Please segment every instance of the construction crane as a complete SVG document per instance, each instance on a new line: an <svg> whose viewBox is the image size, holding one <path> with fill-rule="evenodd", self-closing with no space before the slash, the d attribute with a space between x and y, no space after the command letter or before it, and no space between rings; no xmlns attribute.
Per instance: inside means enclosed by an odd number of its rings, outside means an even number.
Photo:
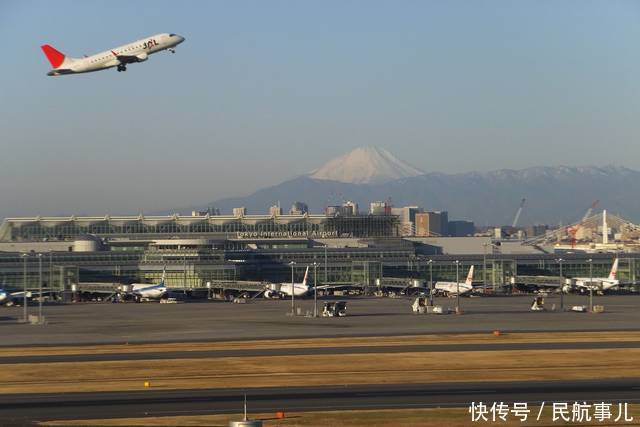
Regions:
<svg viewBox="0 0 640 427"><path fill-rule="evenodd" d="M594 209L596 208L600 201L596 199L590 206L583 217L580 222L574 225L567 227L567 232L570 238L572 248L575 248L576 242L576 237L577 233L580 228L591 215Z"/></svg>
<svg viewBox="0 0 640 427"><path fill-rule="evenodd" d="M591 205L583 217L580 223L584 223L591 215L593 210L596 208L600 201L599 200L595 200Z"/></svg>
<svg viewBox="0 0 640 427"><path fill-rule="evenodd" d="M514 230L517 225L517 223L521 214L526 201L526 199L524 198L522 198L518 209L515 216L511 227L513 228Z"/></svg>

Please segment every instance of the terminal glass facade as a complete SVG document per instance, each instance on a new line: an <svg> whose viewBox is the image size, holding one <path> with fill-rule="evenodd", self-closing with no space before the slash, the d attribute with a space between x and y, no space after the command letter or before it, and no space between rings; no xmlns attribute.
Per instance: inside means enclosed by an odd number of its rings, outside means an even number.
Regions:
<svg viewBox="0 0 640 427"><path fill-rule="evenodd" d="M223 216L187 217L174 216L168 217L120 217L108 218L77 217L61 218L18 218L5 220L0 227L0 241L20 242L37 241L70 241L84 235L94 235L104 238L150 238L168 236L215 236L229 238L283 238L300 237L316 238L339 237L392 237L399 236L399 221L397 216L375 216L369 215L337 217L329 217L322 215L304 215L227 217Z"/></svg>

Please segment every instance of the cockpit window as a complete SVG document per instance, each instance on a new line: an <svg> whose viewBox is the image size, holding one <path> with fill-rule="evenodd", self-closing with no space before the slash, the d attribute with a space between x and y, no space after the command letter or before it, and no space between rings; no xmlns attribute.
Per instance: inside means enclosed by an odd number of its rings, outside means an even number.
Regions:
<svg viewBox="0 0 640 427"><path fill-rule="evenodd" d="M175 36L177 34L171 33L170 36L171 37Z"/></svg>

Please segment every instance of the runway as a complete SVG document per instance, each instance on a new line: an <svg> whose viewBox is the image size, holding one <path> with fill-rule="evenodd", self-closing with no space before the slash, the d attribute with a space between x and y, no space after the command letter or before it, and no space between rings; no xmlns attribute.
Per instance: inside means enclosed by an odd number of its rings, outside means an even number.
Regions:
<svg viewBox="0 0 640 427"><path fill-rule="evenodd" d="M331 387L297 387L250 389L224 389L165 391L150 390L135 392L107 393L87 393L4 395L0 407L0 417L5 425L15 425L47 420L138 417L230 413L241 413L243 396L246 391L250 412L303 411L326 410L413 408L446 407L467 407L472 402L526 402L531 405L546 402L602 401L611 403L640 401L640 379L629 380L606 380L568 381L455 383L419 385L378 385Z"/></svg>
<svg viewBox="0 0 640 427"><path fill-rule="evenodd" d="M468 298L461 299L462 315L414 315L411 311L411 298L344 297L348 302L347 318L314 318L303 315L313 312L313 300L295 300L303 316L290 316L291 301L255 299L246 304L235 304L215 301L195 303L173 304L144 303L140 304L88 304L46 305L43 312L48 324L41 326L16 323L22 316L22 307L1 307L2 315L11 319L0 321L0 328L3 338L1 346L172 342L294 338L366 336L385 336L479 332L486 333L496 329L508 332L557 331L614 331L637 330L640 323L640 295L608 295L594 297L594 303L605 306L605 312L600 314L578 313L560 310L559 295L546 297L547 312L530 312L531 296ZM565 295L564 302L565 307L588 304L588 297L577 295ZM456 301L446 298L436 298L436 304L451 308ZM552 311L554 304L558 310Z"/></svg>
<svg viewBox="0 0 640 427"><path fill-rule="evenodd" d="M465 314L444 316L415 315L410 312L408 299L355 298L350 300L350 315L344 318L286 317L290 304L286 301L257 301L247 304L204 303L184 304L94 304L46 307L47 325L38 326L9 323L0 324L6 348L12 347L12 356L0 357L0 366L13 371L7 371L8 387L37 372L46 387L47 378L66 380L65 368L77 373L81 362L131 361L129 369L151 364L155 388L133 391L127 370L115 375L107 368L90 375L92 381L122 381L106 392L110 388L79 388L87 379L85 373L70 380L70 386L55 394L4 394L0 400L1 425L21 425L39 420L116 418L227 413L241 413L243 392L248 391L249 411L274 414L277 410L295 411L448 407L466 407L472 402L510 402L575 401L640 402L640 379L614 379L550 381L514 381L515 376L504 376L505 382L479 382L482 377L491 380L502 378L490 372L472 379L465 373L453 375L456 382L443 383L445 367L455 373L472 367L490 351L567 350L599 350L614 349L637 352L640 346L638 338L612 337L600 340L597 336L544 342L503 341L490 333L496 328L508 334L512 331L636 330L640 316L637 297L607 296L600 298L609 311L598 315L561 312L532 313L528 309L528 298L506 297L468 299L464 301ZM304 377L318 366L299 370L290 386L278 387L268 368L253 370L250 377L240 378L237 366L228 365L227 372L219 372L224 365L209 361L205 374L184 371L189 359L213 359L274 356L300 356L300 360L311 360L310 356L328 361L331 355L353 355L370 362L367 372L380 374L366 385L314 386ZM370 337L370 341L341 346L332 341L323 347L321 343L278 345L251 348L249 340L270 338L299 339L305 337L361 337ZM532 379L562 378L562 370L552 375L547 372L544 351L523 364L513 359L492 359L484 365L500 371L506 363L513 369L530 366L539 370L530 374ZM393 373L403 371L403 363L395 353L413 354L413 367L404 369L418 384L379 384L386 381L400 383L402 379ZM71 342L75 344L96 344L98 348L78 354L64 354L64 350L53 350L47 355L47 347ZM355 368L348 368L343 374L339 365L333 371L317 372L328 377L322 384L342 384ZM565 359L566 364L579 372L571 378L590 378L599 375L597 363L585 364L584 370ZM161 350L162 345L128 352L126 343L178 343ZM439 360L428 353L456 352L461 361ZM482 342L460 335L468 331L490 339ZM188 351L190 343L220 343L219 347L205 346ZM68 367L56 367L58 375L53 375L46 363L69 363ZM423 339L412 344L411 337L433 333L434 341ZM392 344L383 342L380 336L404 336ZM564 301L568 305L583 302L577 295ZM103 350L98 347L107 342L123 346ZM416 377L417 369L434 371L425 377ZM436 341L438 336L455 336L455 341ZM36 378L32 391L43 391ZM7 387L7 391L16 392L24 389ZM302 301L301 306L310 307L310 301ZM208 363L195 360L190 366ZM381 365L371 359L387 360ZM627 378L637 376L631 369ZM19 313L16 308L9 308L14 315Z"/></svg>
<svg viewBox="0 0 640 427"><path fill-rule="evenodd" d="M184 351L165 351L120 353L18 356L0 357L0 364L31 363L76 362L86 362L136 360L191 359L218 357L280 356L347 354L368 354L422 352L441 352L464 351L468 352L485 351L520 350L550 350L636 348L640 348L640 341L622 341L616 342L602 341L588 342L497 343L483 344L450 344L416 345L353 346L331 347L276 348L225 350Z"/></svg>

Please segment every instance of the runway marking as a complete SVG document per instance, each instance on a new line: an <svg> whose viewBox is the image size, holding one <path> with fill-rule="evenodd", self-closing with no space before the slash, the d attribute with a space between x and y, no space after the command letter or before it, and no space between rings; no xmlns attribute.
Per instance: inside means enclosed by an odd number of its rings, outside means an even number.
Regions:
<svg viewBox="0 0 640 427"><path fill-rule="evenodd" d="M459 407L465 407L469 405L469 402L443 402L441 403L413 403L391 404L365 404L341 405L319 406L319 404L297 405L287 405L287 410L308 411L308 407L314 410L320 409L328 411L335 410L341 410L357 408L370 409L385 409L389 408L393 409L414 408L418 407L431 408L437 408L442 406ZM234 413L224 409L217 410L215 409L204 409L202 410L188 410L166 411L157 411L145 412L145 415L149 415L186 414L200 414L204 413L219 414ZM251 412L264 412L271 411L278 408L277 406L263 407L251 405ZM237 412L241 413L241 408L238 408Z"/></svg>

